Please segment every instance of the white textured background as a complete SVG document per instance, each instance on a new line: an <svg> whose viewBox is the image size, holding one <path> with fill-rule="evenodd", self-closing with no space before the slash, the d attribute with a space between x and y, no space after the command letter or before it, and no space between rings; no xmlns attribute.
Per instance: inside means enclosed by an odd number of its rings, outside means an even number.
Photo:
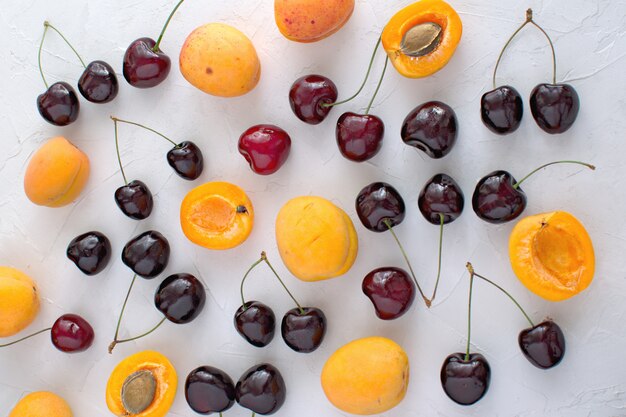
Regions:
<svg viewBox="0 0 626 417"><path fill-rule="evenodd" d="M374 44L388 18L411 1L358 0L353 17L340 32L321 42L305 45L286 41L275 27L272 1L187 0L174 18L161 46L175 64L163 85L147 91L130 88L120 74L125 46L140 36L156 37L174 1L87 1L3 0L0 15L0 137L0 263L20 268L37 280L43 299L41 312L28 331L49 326L63 312L77 312L90 321L97 332L94 346L84 354L68 355L55 350L46 335L0 352L0 415L4 416L27 391L53 390L68 400L77 417L109 416L104 399L105 384L113 367L124 357L143 349L156 349L170 357L179 374L179 388L170 416L193 416L184 399L183 382L189 370L204 364L222 367L235 381L251 365L268 360L281 370L288 386L288 399L277 416L342 416L325 398L318 380L323 363L336 348L355 338L377 334L393 338L410 353L411 380L405 400L385 416L626 416L626 288L624 163L626 118L626 2L613 0L452 0L464 23L463 39L449 65L428 79L408 80L390 70L372 111L386 122L387 133L381 154L361 165L342 159L335 146L334 122L341 113L365 108L384 60L379 54L372 79L359 99L332 111L324 125L307 126L295 118L286 98L293 79L308 73L322 73L334 80L344 98L359 86ZM584 223L594 242L597 259L596 278L586 292L566 302L549 303L529 293L511 273L506 248L512 224L496 226L481 222L471 210L471 195L477 179L494 169L506 169L519 178L539 164L557 159L583 159L599 166L595 172L571 166L552 167L524 184L529 200L525 215L558 209L570 211ZM362 186L379 179L397 186L407 202L407 219L397 230L426 289L432 288L436 270L437 228L423 220L415 201L425 181L440 171L454 176L466 194L466 210L459 220L445 227L443 277L438 300L429 311L418 301L404 317L393 322L380 322L360 288L362 277L374 267L405 264L390 235L367 232L356 218L353 201ZM574 85L581 97L581 112L572 130L560 136L545 135L533 122L526 99L522 126L513 136L497 137L482 125L479 115L479 97L491 87L490 75L500 48L522 19L528 5L554 39L558 57L558 78ZM204 313L191 324L178 326L169 323L147 339L119 346L111 357L106 352L131 274L118 257L126 240L152 227L162 232L172 244L172 257L163 276L182 271L199 274L209 290ZM278 258L273 231L274 216L286 199L303 194L322 195L342 206L355 221L361 246L356 264L345 277L310 285L290 277ZM268 348L258 349L247 344L234 330L231 317L239 305L238 284L247 266L265 249L302 303L323 308L330 323L323 347L310 355L296 354L278 336ZM518 351L517 334L527 323L510 301L482 282L476 284L472 349L486 355L492 367L492 384L486 397L468 409L450 402L440 387L439 368L447 354L464 349L466 335L467 259L480 271L509 288L536 321L550 315L564 329L568 354L558 367L545 373L531 366ZM79 121L63 129L48 125L37 113L35 99L45 89L37 71L37 48L45 18L60 28L87 60L104 59L119 72L121 91L115 102L98 106L83 101ZM236 26L252 39L262 60L262 81L252 93L237 99L211 98L188 85L177 69L178 52L187 34L199 25L216 20ZM203 182L220 179L242 185L255 203L255 229L246 244L228 252L211 252L188 243L178 226L178 206L186 191ZM91 157L92 174L84 194L72 205L57 210L33 206L23 194L22 179L28 159L46 138L64 134ZM148 124L176 140L194 140L203 150L207 168L194 184L175 177L165 160L168 144L150 134L125 125L120 127L122 155L129 178L144 180L155 194L155 210L149 219L139 222L124 217L113 202L113 191L123 183L115 158L111 114ZM403 118L414 106L435 98L454 107L461 127L457 147L443 160L433 160L402 144L399 133ZM235 148L239 134L256 123L276 123L290 133L294 142L288 163L276 174L267 178L253 174ZM529 27L512 45L501 66L500 81L514 85L526 98L535 84L551 80L549 51L542 35ZM112 240L114 255L105 272L86 278L65 256L66 245L76 235L95 228ZM137 282L122 330L122 337L137 334L160 319L151 299L160 279ZM48 80L75 83L83 69L59 37L50 32L42 58ZM264 267L248 282L247 295L271 305L279 317L293 305ZM247 416L251 413L235 405L226 416Z"/></svg>

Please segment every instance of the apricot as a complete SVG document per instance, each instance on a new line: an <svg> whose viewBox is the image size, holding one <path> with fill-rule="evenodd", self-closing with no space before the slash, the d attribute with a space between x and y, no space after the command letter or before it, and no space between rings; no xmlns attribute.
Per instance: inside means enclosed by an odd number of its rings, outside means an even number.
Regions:
<svg viewBox="0 0 626 417"><path fill-rule="evenodd" d="M587 288L593 279L595 267L595 257L591 239L584 227L572 214L562 211L555 211L526 217L519 221L512 230L509 242L509 257L514 272L520 280L528 289L544 299L552 301L560 301L572 297Z"/></svg>
<svg viewBox="0 0 626 417"><path fill-rule="evenodd" d="M120 362L111 373L106 388L106 402L110 411L117 416L152 417L164 417L168 412L175 398L177 387L177 374L171 362L159 352L147 350L131 355Z"/></svg>
<svg viewBox="0 0 626 417"><path fill-rule="evenodd" d="M181 73L188 82L197 88L211 95L223 97L233 97L243 95L254 89L260 79L261 71L261 65L255 47L247 36L234 27L220 23L211 23L199 27L189 34L182 47L179 57L179 64Z"/></svg>
<svg viewBox="0 0 626 417"><path fill-rule="evenodd" d="M29 394L22 398L15 406L7 417L72 417L73 415L69 406L65 400L52 392L38 391Z"/></svg>
<svg viewBox="0 0 626 417"><path fill-rule="evenodd" d="M194 243L209 249L222 250L228 249L238 246L246 240L251 232L254 221L254 212L252 204L245 192L239 186L226 182L208 182L191 190L182 201L180 212L180 221L183 232L188 239Z"/></svg>
<svg viewBox="0 0 626 417"><path fill-rule="evenodd" d="M279 30L286 38L293 41L306 43L319 41L333 34L343 27L352 15L355 4L354 0L274 0L275 20Z"/></svg>
<svg viewBox="0 0 626 417"><path fill-rule="evenodd" d="M37 287L34 281L28 276L15 268L0 266L0 337L6 337L14 335L28 326L35 318L39 311L40 303Z"/></svg>
<svg viewBox="0 0 626 417"><path fill-rule="evenodd" d="M304 281L316 281L332 278L345 274L351 267L356 259L358 248L358 238L353 223L349 217L343 210L324 198L313 196L304 196L295 198L287 202L278 213L276 221L276 238L279 252L284 263L293 275Z"/></svg>
<svg viewBox="0 0 626 417"><path fill-rule="evenodd" d="M323 368L321 376L321 383L325 394L331 403L341 410L352 414L369 415L382 413L398 405L405 396L409 380L409 361L407 355L400 345L389 339L382 337L369 337L355 340L341 347L330 356Z"/></svg>
<svg viewBox="0 0 626 417"><path fill-rule="evenodd" d="M428 76L438 71L446 65L453 55L462 36L462 22L456 11L447 3L442 0L420 0L402 9L391 18L383 30L381 37L382 44L391 62L398 72L407 78L418 78Z"/></svg>
<svg viewBox="0 0 626 417"><path fill-rule="evenodd" d="M28 198L35 204L50 207L60 207L69 204L77 198L83 189L88 179L90 171L90 165L88 156L63 137L58 136L51 139L41 146L31 158L27 167L24 179L24 189Z"/></svg>

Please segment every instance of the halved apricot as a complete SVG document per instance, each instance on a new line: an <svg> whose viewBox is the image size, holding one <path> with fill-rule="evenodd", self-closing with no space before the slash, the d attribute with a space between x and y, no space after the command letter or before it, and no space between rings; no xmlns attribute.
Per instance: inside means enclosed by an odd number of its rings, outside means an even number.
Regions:
<svg viewBox="0 0 626 417"><path fill-rule="evenodd" d="M183 232L188 239L194 243L209 249L223 250L233 248L244 242L249 235L253 227L254 213L252 203L241 188L228 182L209 182L195 188L188 193L181 204L180 215L180 221Z"/></svg>
<svg viewBox="0 0 626 417"><path fill-rule="evenodd" d="M456 11L447 3L441 0L421 0L402 9L392 17L385 27L381 36L382 44L391 62L399 73L410 78L418 78L428 76L438 71L446 65L454 53L462 35L462 22Z"/></svg>
<svg viewBox="0 0 626 417"><path fill-rule="evenodd" d="M522 283L530 290L542 298L552 301L561 301L576 295L588 287L594 277L595 261L594 251L590 237L582 224L572 214L562 211L555 211L526 217L519 221L512 231L509 242L509 256L513 270Z"/></svg>

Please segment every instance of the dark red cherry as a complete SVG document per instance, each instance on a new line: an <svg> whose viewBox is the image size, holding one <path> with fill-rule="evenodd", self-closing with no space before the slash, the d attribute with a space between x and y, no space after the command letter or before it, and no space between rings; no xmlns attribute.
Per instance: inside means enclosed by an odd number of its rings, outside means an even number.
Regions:
<svg viewBox="0 0 626 417"><path fill-rule="evenodd" d="M203 154L197 145L190 141L183 141L175 147L168 151L167 156L168 163L180 177L189 180L195 180L202 174L203 168Z"/></svg>
<svg viewBox="0 0 626 417"><path fill-rule="evenodd" d="M362 224L369 230L377 232L383 232L388 230L387 221L391 227L398 225L403 221L405 214L405 204L400 194L394 187L387 183L381 182L375 182L363 188L359 193L356 199L356 211Z"/></svg>
<svg viewBox="0 0 626 417"><path fill-rule="evenodd" d="M153 198L151 193L146 184L138 180L134 180L116 190L114 196L116 204L125 215L133 219L140 220L147 218L151 214L153 207Z"/></svg>
<svg viewBox="0 0 626 417"><path fill-rule="evenodd" d="M294 308L288 311L283 317L281 327L281 334L286 344L292 349L297 352L308 353L315 351L321 344L324 338L326 331L326 318L322 310L312 307L303 307L303 312L298 308Z"/></svg>
<svg viewBox="0 0 626 417"><path fill-rule="evenodd" d="M455 113L453 109L444 103L436 101L429 101L417 107L410 112L405 119L402 126L401 133L402 140L408 145L413 146L421 150L432 158L442 158L450 152L456 142L457 136L457 121Z"/></svg>
<svg viewBox="0 0 626 417"><path fill-rule="evenodd" d="M367 114L363 115L347 112L340 116L336 128L336 138L339 149L342 155L346 158L353 161L358 162L366 161L376 155L381 150L384 133L384 124L381 119L376 116Z"/></svg>
<svg viewBox="0 0 626 417"><path fill-rule="evenodd" d="M539 127L546 132L552 134L557 134L565 132L572 126L576 119L579 111L580 104L578 95L573 86L566 84L539 84L532 90L530 98L530 106L532 115Z"/></svg>
<svg viewBox="0 0 626 417"><path fill-rule="evenodd" d="M264 304L258 301L248 301L237 309L234 318L234 324L237 331L241 336L251 344L257 347L263 347L269 344L273 339L275 332L275 315L271 308Z"/></svg>
<svg viewBox="0 0 626 417"><path fill-rule="evenodd" d="M193 411L202 414L221 413L231 408L235 401L235 389L234 384L229 375L217 368L210 366L201 366L191 371L186 379L185 386L185 397L188 404Z"/></svg>
<svg viewBox="0 0 626 417"><path fill-rule="evenodd" d="M418 198L418 206L420 211L426 220L433 224L437 225L441 225L440 214L444 216L443 223L445 224L450 223L460 216L464 207L464 196L462 190L453 178L445 174L435 174L425 185L421 191Z"/></svg>
<svg viewBox="0 0 626 417"><path fill-rule="evenodd" d="M513 87L506 85L497 88L484 94L481 99L481 118L486 127L494 133L503 135L511 133L518 129L523 115L523 101L518 91Z"/></svg>
<svg viewBox="0 0 626 417"><path fill-rule="evenodd" d="M308 75L300 78L293 83L289 93L289 100L291 108L298 118L306 123L314 125L321 123L326 117L331 110L333 106L322 106L326 104L334 103L337 99L338 93L336 85L329 79L323 76L317 75Z"/></svg>
<svg viewBox="0 0 626 417"><path fill-rule="evenodd" d="M465 353L453 353L446 358L443 364L440 375L442 387L449 398L461 405L472 405L481 399L488 390L490 381L490 367L483 355L476 353L470 354L468 360L465 360Z"/></svg>
<svg viewBox="0 0 626 417"><path fill-rule="evenodd" d="M85 275L95 275L102 271L107 265L110 259L112 250L109 239L103 234L97 231L90 231L74 238L69 244L66 251L67 256Z"/></svg>
<svg viewBox="0 0 626 417"><path fill-rule="evenodd" d="M239 380L236 385L236 400L241 406L261 415L269 415L274 413L280 409L284 403L286 398L286 386L281 374L277 368L270 364L259 364L248 369Z"/></svg>
<svg viewBox="0 0 626 417"><path fill-rule="evenodd" d="M291 140L288 134L282 128L269 124L254 125L248 129L240 136L238 144L238 150L244 157L254 172L261 175L268 175L277 171L286 161L290 152L291 144Z"/></svg>
<svg viewBox="0 0 626 417"><path fill-rule="evenodd" d="M154 87L166 79L169 73L171 65L171 59L159 49L152 51L156 43L152 38L143 37L136 40L131 43L126 50L123 61L123 73L124 77L130 85L139 88L149 88Z"/></svg>
<svg viewBox="0 0 626 417"><path fill-rule="evenodd" d="M559 364L563 358L566 346L564 334L559 326L551 320L547 320L530 328L521 331L518 338L519 345L525 357L535 366L542 369L549 369Z"/></svg>
<svg viewBox="0 0 626 417"><path fill-rule="evenodd" d="M395 319L403 315L411 306L415 297L415 284L404 269L393 267L382 267L374 270L368 273L363 280L362 285L362 291L370 300L374 306L377 317L383 320L390 320Z"/></svg>
<svg viewBox="0 0 626 417"><path fill-rule="evenodd" d="M520 187L514 187L516 180L510 173L501 170L492 172L481 179L476 186L472 199L472 205L474 210L478 217L488 222L496 224L508 222L516 218L522 213L526 206L527 202L526 196Z"/></svg>
<svg viewBox="0 0 626 417"><path fill-rule="evenodd" d="M59 126L65 126L75 121L79 115L80 105L74 88L66 82L56 82L49 87L45 92L37 97L37 107L40 114L45 120L54 125Z"/></svg>
<svg viewBox="0 0 626 417"><path fill-rule="evenodd" d="M83 318L75 314L64 314L57 319L54 323L51 330L51 340L54 346L61 351L71 353L81 352L87 349L92 345L94 338L94 331L90 324Z"/></svg>
<svg viewBox="0 0 626 417"><path fill-rule="evenodd" d="M197 317L203 309L206 299L206 294L204 286L197 278L190 274L184 273L177 273L169 276L162 281L155 294L154 299L156 308L163 313L168 320L174 323L179 324L189 323Z"/></svg>
<svg viewBox="0 0 626 417"><path fill-rule="evenodd" d="M169 259L170 251L169 241L159 232L151 230L140 234L132 239L124 246L122 254L122 261L138 275L147 279L153 278L160 274L166 267Z"/></svg>
<svg viewBox="0 0 626 417"><path fill-rule="evenodd" d="M88 64L81 76L78 82L78 88L82 96L89 101L95 103L106 103L111 101L117 96L119 89L118 81L115 73L112 67L104 61L97 60Z"/></svg>

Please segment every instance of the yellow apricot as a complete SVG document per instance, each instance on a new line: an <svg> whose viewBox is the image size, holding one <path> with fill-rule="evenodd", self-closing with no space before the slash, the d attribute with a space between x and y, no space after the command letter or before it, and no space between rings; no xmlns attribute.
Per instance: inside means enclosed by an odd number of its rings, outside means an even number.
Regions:
<svg viewBox="0 0 626 417"><path fill-rule="evenodd" d="M39 311L40 303L37 288L35 282L28 276L22 272L14 268L0 266L0 337L6 337L14 335L28 326L34 319Z"/></svg>
<svg viewBox="0 0 626 417"><path fill-rule="evenodd" d="M34 204L51 207L59 207L67 205L76 199L83 189L89 177L90 165L88 156L63 137L54 137L40 147L30 160L24 178L24 188L27 196Z"/></svg>
<svg viewBox="0 0 626 417"><path fill-rule="evenodd" d="M197 88L209 94L222 97L231 97L243 95L254 89L260 79L261 67L259 59L254 46L248 37L236 28L222 23L210 23L197 28L188 36L183 45L179 57L179 64L181 73L188 82Z"/></svg>
<svg viewBox="0 0 626 417"><path fill-rule="evenodd" d="M321 376L321 383L325 394L331 403L341 410L352 414L369 415L382 413L398 405L405 396L409 380L409 363L407 355L400 345L389 339L382 337L369 337L355 340L341 347L330 356L323 368Z"/></svg>
<svg viewBox="0 0 626 417"><path fill-rule="evenodd" d="M333 34L343 27L352 15L355 4L354 0L275 0L274 7L275 21L280 32L289 40L306 43L318 41Z"/></svg>
<svg viewBox="0 0 626 417"><path fill-rule="evenodd" d="M355 261L358 249L358 238L351 220L343 210L324 198L313 196L305 196L292 199L283 206L279 212L276 221L276 238L280 255L284 263L293 275L304 281L316 281L331 278L345 274L351 267Z"/></svg>
<svg viewBox="0 0 626 417"><path fill-rule="evenodd" d="M69 406L65 400L52 392L41 391L31 393L22 398L15 406L7 417L72 417L73 415Z"/></svg>

